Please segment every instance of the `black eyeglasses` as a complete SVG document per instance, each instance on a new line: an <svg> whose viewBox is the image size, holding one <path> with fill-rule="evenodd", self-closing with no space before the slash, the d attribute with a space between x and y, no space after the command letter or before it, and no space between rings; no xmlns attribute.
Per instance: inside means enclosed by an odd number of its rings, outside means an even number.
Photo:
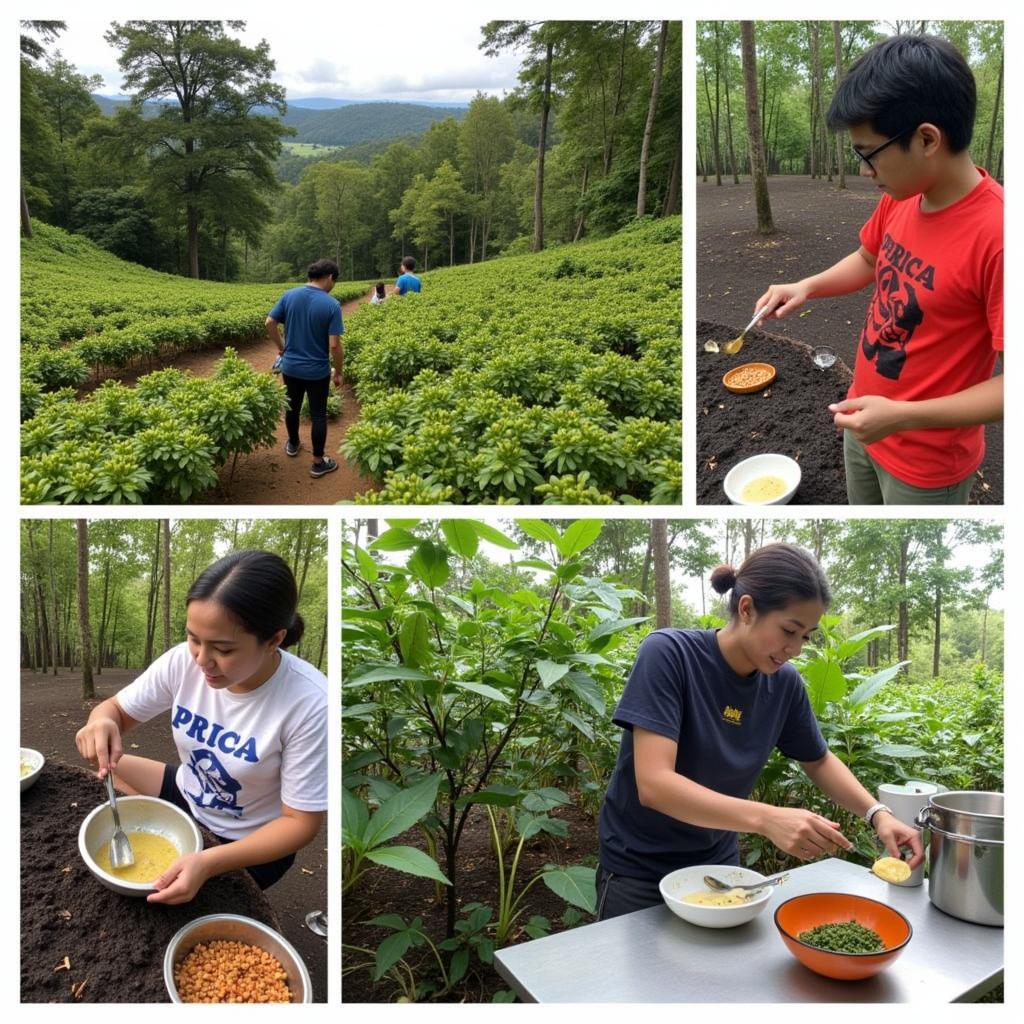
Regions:
<svg viewBox="0 0 1024 1024"><path fill-rule="evenodd" d="M872 173L877 173L871 162L871 158L875 156L893 143L903 138L907 135L916 130L916 128L910 128L890 138L876 147L866 154L862 154L856 147L852 147L855 156L866 165Z"/></svg>

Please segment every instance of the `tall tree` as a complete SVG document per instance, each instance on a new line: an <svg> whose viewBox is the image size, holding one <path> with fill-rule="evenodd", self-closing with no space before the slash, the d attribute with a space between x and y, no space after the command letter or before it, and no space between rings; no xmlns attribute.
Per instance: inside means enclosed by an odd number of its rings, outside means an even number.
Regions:
<svg viewBox="0 0 1024 1024"><path fill-rule="evenodd" d="M78 621L82 668L82 700L94 699L92 635L89 616L89 546L87 521L79 518L76 522L76 534L78 609Z"/></svg>
<svg viewBox="0 0 1024 1024"><path fill-rule="evenodd" d="M758 100L755 35L753 21L741 21L741 44L747 119L748 147L751 159L753 183L759 234L770 235L775 233L768 191L764 146Z"/></svg>
<svg viewBox="0 0 1024 1024"><path fill-rule="evenodd" d="M645 125L641 150L637 199L637 216L643 216L646 211L647 168L650 151L650 147L658 101L664 64L665 50L668 35L669 21L662 21L659 36L655 67L647 118Z"/></svg>
<svg viewBox="0 0 1024 1024"><path fill-rule="evenodd" d="M846 157L845 150L845 131L840 128L835 131L836 151L836 163L839 180L837 185L841 189L847 189L845 170ZM833 20L834 68L834 89L838 90L842 76L842 50L841 23Z"/></svg>
<svg viewBox="0 0 1024 1024"><path fill-rule="evenodd" d="M280 137L288 131L280 119L256 112L270 106L283 115L286 109L284 89L269 79L275 67L265 40L252 49L226 34L223 21L130 21L112 24L104 39L121 52L117 63L124 74L124 88L134 94L130 110L118 112L113 133L128 150L149 154L148 171L151 187L175 195L184 214L189 276L200 277L200 230L204 217L211 214L212 194L226 195L222 179L231 179L234 195L251 196L277 188L271 161L280 154ZM157 103L156 116L144 116L143 103ZM230 21L225 24L234 32L245 28L245 21Z"/></svg>
<svg viewBox="0 0 1024 1024"><path fill-rule="evenodd" d="M659 519L651 521L651 549L653 557L655 584L655 602L656 628L666 628L672 626L671 611L671 587L667 524L666 520Z"/></svg>
<svg viewBox="0 0 1024 1024"><path fill-rule="evenodd" d="M165 653L171 646L171 528L169 519L163 519L162 523L163 569L164 576L163 585L163 645L162 649Z"/></svg>
<svg viewBox="0 0 1024 1024"><path fill-rule="evenodd" d="M471 103L461 126L458 145L459 165L465 187L474 199L474 213L469 252L472 263L479 232L480 260L486 259L488 244L498 210L500 198L501 168L512 156L515 146L514 126L505 104L496 97L488 97L478 94Z"/></svg>

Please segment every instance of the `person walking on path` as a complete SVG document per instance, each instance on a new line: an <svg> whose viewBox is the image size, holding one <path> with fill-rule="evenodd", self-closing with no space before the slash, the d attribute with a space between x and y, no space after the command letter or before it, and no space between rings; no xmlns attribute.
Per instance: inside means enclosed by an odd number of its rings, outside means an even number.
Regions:
<svg viewBox="0 0 1024 1024"><path fill-rule="evenodd" d="M403 296L410 292L421 293L421 279L413 273L416 265L415 257L407 256L401 262L402 273L396 280L395 285L399 296Z"/></svg>
<svg viewBox="0 0 1024 1024"><path fill-rule="evenodd" d="M155 881L149 903L188 903L210 877L245 868L262 890L277 882L293 864L296 852L317 838L327 807L327 679L314 666L284 650L300 641L305 626L297 608L297 585L291 569L277 553L245 549L224 556L200 574L186 595L186 640L161 655L134 681L95 707L75 738L80 755L92 763L101 779L112 771L118 791L158 797L174 804L222 840L220 844L180 857ZM166 714L181 762L173 765L124 752L123 735L137 725Z"/></svg>
<svg viewBox="0 0 1024 1024"><path fill-rule="evenodd" d="M266 317L268 335L281 354L280 369L289 400L285 418L288 437L284 450L288 456L297 456L301 448L299 425L303 399L308 396L311 425L311 441L314 460L309 474L316 478L339 469L337 461L325 455L327 431L327 401L332 378L336 388L341 387L343 358L340 337L344 330L340 303L329 294L341 273L335 261L323 259L310 264L307 272L308 284L287 290ZM285 325L285 339L281 338L280 324Z"/></svg>

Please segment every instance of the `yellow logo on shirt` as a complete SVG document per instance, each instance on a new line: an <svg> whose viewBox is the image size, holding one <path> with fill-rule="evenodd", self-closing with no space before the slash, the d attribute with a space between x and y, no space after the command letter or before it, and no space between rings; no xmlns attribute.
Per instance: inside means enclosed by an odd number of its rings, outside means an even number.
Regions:
<svg viewBox="0 0 1024 1024"><path fill-rule="evenodd" d="M740 725L742 718L742 710L727 705L723 711L723 720L735 725Z"/></svg>

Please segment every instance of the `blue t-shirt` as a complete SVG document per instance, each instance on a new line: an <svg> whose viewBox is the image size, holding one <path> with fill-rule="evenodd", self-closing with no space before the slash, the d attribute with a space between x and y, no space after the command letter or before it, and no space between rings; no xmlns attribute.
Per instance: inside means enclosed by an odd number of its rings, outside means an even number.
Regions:
<svg viewBox="0 0 1024 1024"><path fill-rule="evenodd" d="M721 653L715 630L683 630L671 628L654 631L643 641L612 720L623 728L618 758L599 817L600 862L610 873L655 881L679 867L703 864L738 863L738 833L686 824L640 803L635 778L632 729L635 725L678 742L676 771L707 788L736 798L748 798L774 746L785 756L801 762L820 760L828 750L814 715L801 676L791 664L784 664L776 673L741 676L731 668Z"/></svg>
<svg viewBox="0 0 1024 1024"><path fill-rule="evenodd" d="M396 287L400 296L410 292L420 293L421 289L421 282L420 278L413 274L405 271L396 281Z"/></svg>
<svg viewBox="0 0 1024 1024"><path fill-rule="evenodd" d="M331 375L329 336L343 334L341 307L339 302L322 289L310 284L287 290L267 316L284 325L286 344L280 368L283 374L306 380L320 380Z"/></svg>

